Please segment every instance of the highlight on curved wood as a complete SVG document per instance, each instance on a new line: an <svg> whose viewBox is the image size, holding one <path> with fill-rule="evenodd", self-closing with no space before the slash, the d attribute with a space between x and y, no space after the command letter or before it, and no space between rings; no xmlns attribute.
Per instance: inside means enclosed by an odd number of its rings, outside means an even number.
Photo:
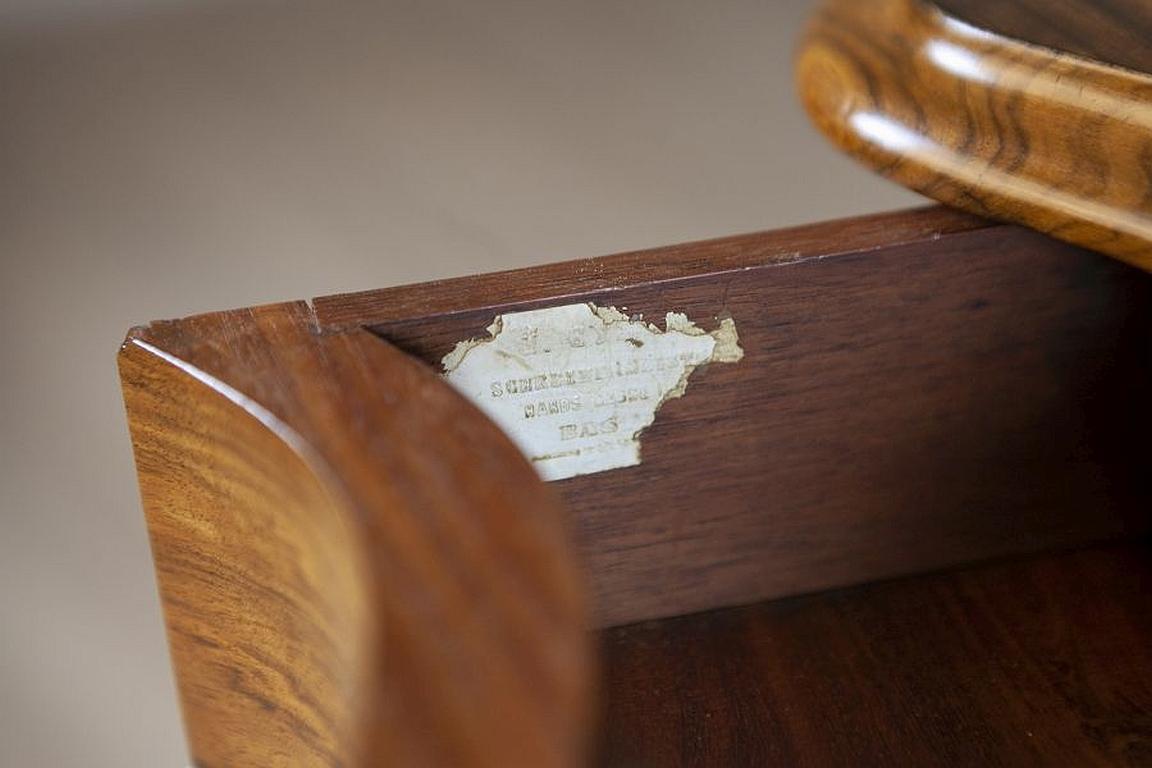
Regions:
<svg viewBox="0 0 1152 768"><path fill-rule="evenodd" d="M505 436L423 365L366 331L320 332L304 302L159 323L132 331L120 354L121 375L165 616L193 758L196 766L575 765L585 757L593 673L583 588L556 500Z"/></svg>
<svg viewBox="0 0 1152 768"><path fill-rule="evenodd" d="M1064 240L1103 252L1152 271L1152 75L1030 44L970 25L921 0L827 0L811 24L799 50L797 74L804 105L819 128L848 153L892 179L936 199L977 214L1024 224Z"/></svg>
<svg viewBox="0 0 1152 768"><path fill-rule="evenodd" d="M1140 72L1152 72L1152 5L1145 0L981 0L931 0L935 5L950 16L976 27L1055 50Z"/></svg>

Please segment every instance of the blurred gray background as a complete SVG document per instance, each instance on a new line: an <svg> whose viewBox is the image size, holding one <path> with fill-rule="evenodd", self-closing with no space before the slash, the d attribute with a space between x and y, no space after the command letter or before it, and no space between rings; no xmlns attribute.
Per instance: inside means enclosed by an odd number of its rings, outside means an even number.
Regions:
<svg viewBox="0 0 1152 768"><path fill-rule="evenodd" d="M807 125L792 93L791 51L810 4L804 0L600 1L273 2L269 0L0 0L0 610L0 766L183 767L186 758L114 365L116 347L130 325L157 318L581 257L913 205L919 200L835 154Z"/></svg>

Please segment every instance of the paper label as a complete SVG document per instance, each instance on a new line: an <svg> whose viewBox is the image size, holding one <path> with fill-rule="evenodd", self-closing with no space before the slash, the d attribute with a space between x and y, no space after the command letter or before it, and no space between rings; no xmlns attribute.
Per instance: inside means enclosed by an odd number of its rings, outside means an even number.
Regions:
<svg viewBox="0 0 1152 768"><path fill-rule="evenodd" d="M614 308L584 303L499 315L488 329L489 338L462 341L441 361L446 379L491 417L515 442L547 481L640 464L640 433L653 422L662 403L685 393L691 373L707 363L739 361L743 356L733 319L725 317L711 333L702 330L680 313L668 312L663 330L637 317L633 319Z"/></svg>

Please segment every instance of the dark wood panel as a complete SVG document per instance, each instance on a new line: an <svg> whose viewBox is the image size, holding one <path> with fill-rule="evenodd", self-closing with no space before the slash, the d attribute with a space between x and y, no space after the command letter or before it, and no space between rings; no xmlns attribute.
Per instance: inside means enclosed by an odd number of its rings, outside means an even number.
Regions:
<svg viewBox="0 0 1152 768"><path fill-rule="evenodd" d="M1152 73L1152 4L1144 0L933 0L935 5L950 16L980 28L1013 38L1146 73Z"/></svg>
<svg viewBox="0 0 1152 768"><path fill-rule="evenodd" d="M1152 762L1152 552L1144 545L1099 549L913 579L610 630L603 635L605 671L602 764L625 766L1051 766L1148 766Z"/></svg>
<svg viewBox="0 0 1152 768"><path fill-rule="evenodd" d="M1092 540L1145 528L1152 494L1143 442L1152 425L1152 279L1138 271L1014 226L944 231L928 216L918 235L909 229L917 214L875 218L871 226L882 230L886 217L900 236L894 245L826 257L784 261L768 258L775 236L766 234L647 252L642 259L657 272L636 268L632 255L598 262L608 286L585 291L562 277L580 272L581 263L377 292L351 309L347 299L316 303L321 317L344 323L389 317L373 327L380 336L434 365L459 340L481 335L497 312L579 300L624 307L653 317L674 309L710 328L724 312L735 318L747 356L740 364L709 367L694 374L685 397L666 404L642 439L642 466L556 482L573 518L603 625L670 615L853 583L985 557ZM835 224L808 237L835 247Z"/></svg>
<svg viewBox="0 0 1152 768"><path fill-rule="evenodd" d="M935 206L838 220L778 230L745 234L507 271L316 298L312 300L318 322L328 330L401 321L417 317L490 309L494 311L533 301L608 292L640 284L651 284L709 273L776 265L894 246L906 242L923 242L954 233L993 227L991 222L953 209Z"/></svg>

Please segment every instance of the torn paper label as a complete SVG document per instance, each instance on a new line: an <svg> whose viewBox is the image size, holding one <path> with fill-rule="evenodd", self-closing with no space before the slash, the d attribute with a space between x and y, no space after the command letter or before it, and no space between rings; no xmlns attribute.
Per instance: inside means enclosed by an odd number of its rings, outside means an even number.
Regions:
<svg viewBox="0 0 1152 768"><path fill-rule="evenodd" d="M463 341L441 360L446 379L491 417L518 445L546 481L640 464L640 433L653 423L657 411L666 400L685 394L692 371L704 364L738 362L743 356L733 319L725 317L711 333L699 328L683 314L668 312L663 330L638 318L631 318L613 308L585 303L500 315L488 329L490 337Z"/></svg>

